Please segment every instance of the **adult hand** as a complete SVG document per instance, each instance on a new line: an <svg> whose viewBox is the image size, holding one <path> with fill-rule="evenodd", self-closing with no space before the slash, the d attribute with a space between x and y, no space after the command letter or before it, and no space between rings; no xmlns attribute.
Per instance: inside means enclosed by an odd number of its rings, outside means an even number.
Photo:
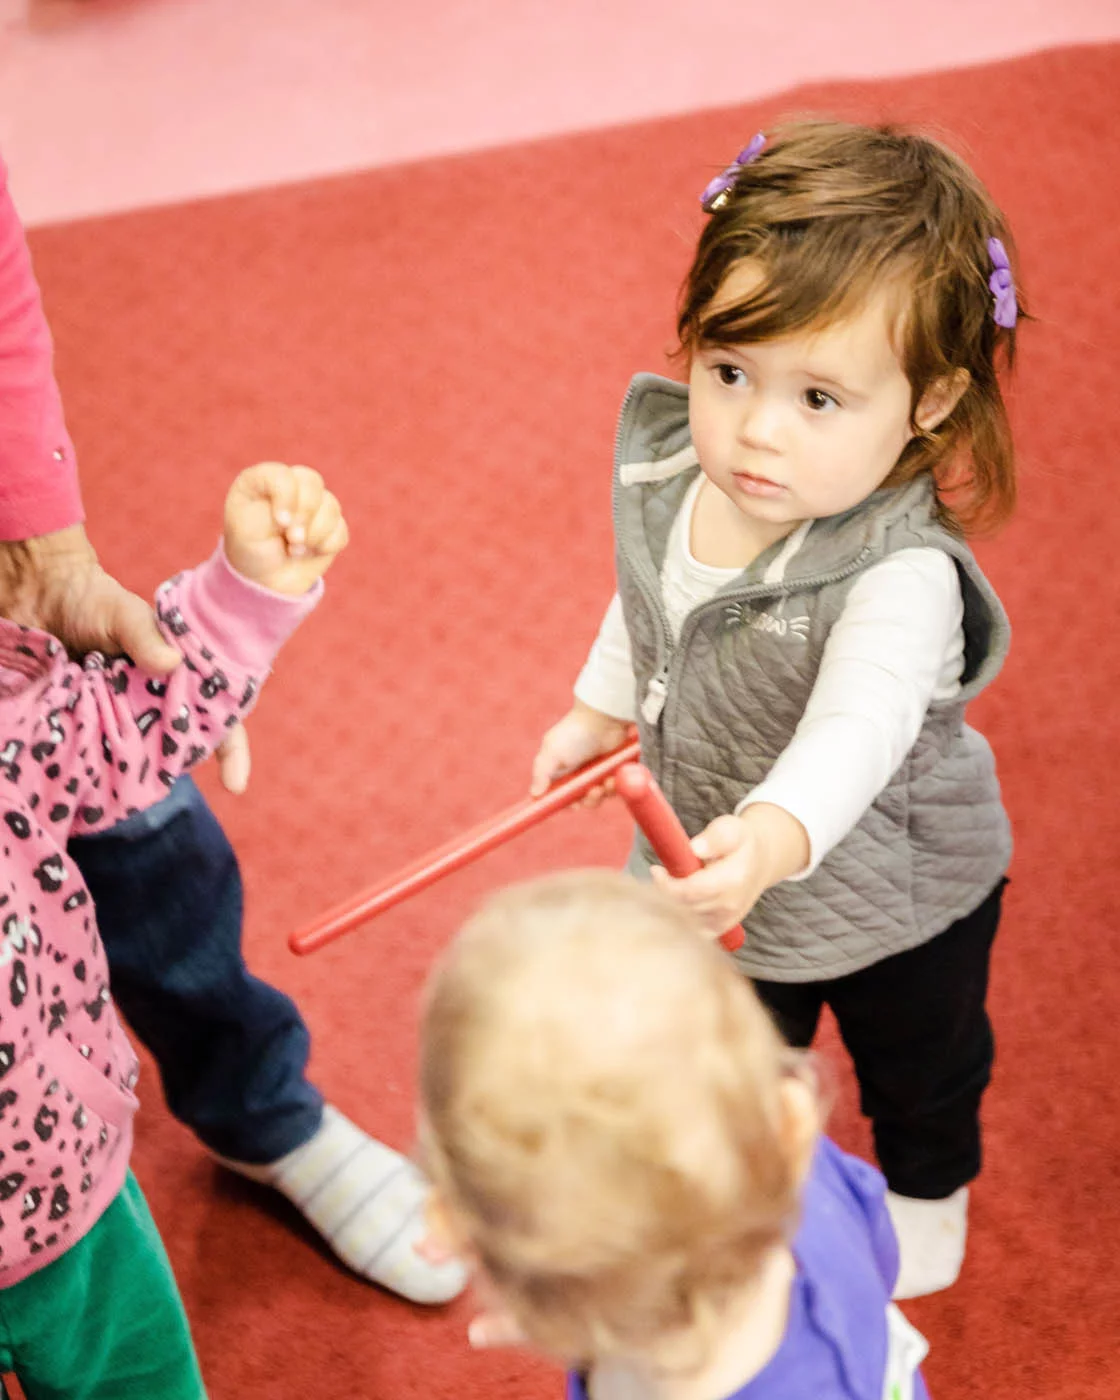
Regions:
<svg viewBox="0 0 1120 1400"><path fill-rule="evenodd" d="M17 622L42 629L59 638L75 658L96 650L111 656L126 652L143 668L160 675L171 673L182 659L180 653L163 638L149 604L114 580L100 565L82 525L75 525L54 533L0 545L0 613Z"/></svg>
<svg viewBox="0 0 1120 1400"><path fill-rule="evenodd" d="M75 658L96 650L110 656L126 653L144 670L166 676L182 662L181 653L164 639L149 603L128 590L102 568L81 524L23 541L0 541L0 615L55 635ZM221 780L230 792L244 792L249 773L248 738L240 725L228 733L217 752Z"/></svg>

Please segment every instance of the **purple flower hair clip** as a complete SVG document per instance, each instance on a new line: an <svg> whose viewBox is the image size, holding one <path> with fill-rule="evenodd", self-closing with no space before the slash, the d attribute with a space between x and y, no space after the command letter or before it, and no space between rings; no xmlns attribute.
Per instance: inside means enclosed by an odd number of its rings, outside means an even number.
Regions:
<svg viewBox="0 0 1120 1400"><path fill-rule="evenodd" d="M989 286L994 298L993 318L998 326L1009 329L1013 328L1017 322L1018 309L1013 276L1005 247L998 237L990 237L987 246L994 270L989 279Z"/></svg>
<svg viewBox="0 0 1120 1400"><path fill-rule="evenodd" d="M765 134L759 131L739 153L731 164L719 175L715 177L707 184L700 197L700 202L705 213L712 213L720 209L727 203L738 176L745 167L755 160L766 144Z"/></svg>

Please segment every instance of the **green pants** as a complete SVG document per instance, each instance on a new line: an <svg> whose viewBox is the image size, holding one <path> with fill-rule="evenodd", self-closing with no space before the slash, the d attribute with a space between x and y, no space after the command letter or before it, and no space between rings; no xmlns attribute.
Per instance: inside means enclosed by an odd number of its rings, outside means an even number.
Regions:
<svg viewBox="0 0 1120 1400"><path fill-rule="evenodd" d="M95 1226L69 1252L17 1284L0 1290L0 1372L15 1372L28 1400L206 1400L184 1310L167 1256L138 1183L130 1171L122 1190Z"/></svg>

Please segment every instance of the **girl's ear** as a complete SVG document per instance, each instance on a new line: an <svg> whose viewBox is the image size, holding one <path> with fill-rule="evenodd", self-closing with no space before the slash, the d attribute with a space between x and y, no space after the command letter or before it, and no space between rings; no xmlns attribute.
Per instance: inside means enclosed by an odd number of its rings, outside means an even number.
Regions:
<svg viewBox="0 0 1120 1400"><path fill-rule="evenodd" d="M916 427L923 432L931 432L950 415L969 386L971 377L968 370L961 368L938 379L926 389L913 414L913 421Z"/></svg>

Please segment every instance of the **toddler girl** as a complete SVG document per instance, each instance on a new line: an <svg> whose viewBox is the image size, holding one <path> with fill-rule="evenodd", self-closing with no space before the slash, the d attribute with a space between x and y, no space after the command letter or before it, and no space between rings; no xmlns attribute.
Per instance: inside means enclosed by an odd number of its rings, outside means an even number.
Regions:
<svg viewBox="0 0 1120 1400"><path fill-rule="evenodd" d="M1012 450L996 362L1013 357L1017 308L1004 220L974 174L941 144L899 130L810 121L755 138L701 196L708 218L683 290L678 326L689 385L639 375L625 398L617 441L614 505L618 589L575 691L575 708L547 733L533 767L533 789L620 742L625 722L637 720L644 755L707 866L682 882L655 868L652 876L699 912L711 933L743 919L746 937L737 959L792 1045L809 1045L824 1004L832 1007L855 1066L903 1248L899 1297L934 1291L956 1279L964 1253L968 1184L980 1169L979 1105L994 1055L984 996L1011 840L988 744L963 722L965 705L996 676L1009 645L1006 615L963 539L966 528L1003 519L1014 501ZM648 870L653 853L639 840L630 868Z"/></svg>
<svg viewBox="0 0 1120 1400"><path fill-rule="evenodd" d="M496 896L462 931L436 970L428 989L421 1044L421 1149L436 1189L435 1232L474 1263L484 1295L532 1345L571 1367L568 1400L924 1400L928 1393L917 1370L926 1344L888 1301L899 1261L878 1172L818 1136L820 1110L798 1053L786 1048L750 988L702 933L697 915L661 893L620 874L598 870L549 877Z"/></svg>
<svg viewBox="0 0 1120 1400"><path fill-rule="evenodd" d="M137 1063L110 1000L108 971L87 889L65 851L68 838L101 829L160 799L180 773L194 766L249 709L281 643L318 601L322 577L348 535L336 500L309 469L267 462L240 474L227 496L223 545L207 564L164 585L156 600L161 627L185 660L167 679L150 678L125 659L108 664L96 654L75 665L52 637L0 619L0 819L3 823L4 880L0 900L0 1366L17 1374L28 1398L66 1395L73 1400L196 1400L205 1393L168 1260L129 1165Z"/></svg>

